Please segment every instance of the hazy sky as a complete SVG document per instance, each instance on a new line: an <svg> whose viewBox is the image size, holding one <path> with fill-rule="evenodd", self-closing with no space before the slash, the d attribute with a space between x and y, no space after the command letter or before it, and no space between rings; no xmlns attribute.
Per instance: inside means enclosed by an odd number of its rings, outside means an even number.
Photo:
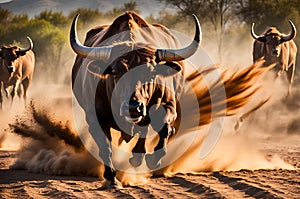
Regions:
<svg viewBox="0 0 300 199"><path fill-rule="evenodd" d="M65 14L67 14L71 11L78 8L85 8L98 9L104 12L112 9L117 6L122 6L125 2L135 1L133 0L121 0L123 1L117 0L0 0L1 5L0 6L5 9L8 9L15 13L19 14L26 13L31 17L45 10L61 11ZM151 14L157 15L160 10L166 10L165 5L156 0L146 0L144 1L136 1L138 5L137 8L139 10L142 17L145 17Z"/></svg>

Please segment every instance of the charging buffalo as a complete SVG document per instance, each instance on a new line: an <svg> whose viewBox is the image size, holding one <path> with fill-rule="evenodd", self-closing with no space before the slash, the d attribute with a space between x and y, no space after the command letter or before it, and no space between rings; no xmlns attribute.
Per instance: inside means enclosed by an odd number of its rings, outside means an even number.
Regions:
<svg viewBox="0 0 300 199"><path fill-rule="evenodd" d="M105 166L104 174L108 187L121 187L120 183L116 177L116 167L112 160L112 128L121 133L119 144L123 141L129 142L138 133L138 140L132 150L132 157L128 160L133 167L140 166L144 158L149 169L155 170L160 168L162 158L167 154L167 143L177 132L179 126L186 125L181 123L182 105L190 105L188 100L181 105L178 100L185 95L187 100L190 93L196 93L196 107L190 109L188 115L185 115L187 121L197 120L195 128L210 123L215 118L235 114L237 110L245 105L255 91L253 87L253 82L263 71L256 63L247 69L230 76L221 74L210 87L204 86L203 75L215 69L210 68L201 72L197 70L185 76L184 71L187 64L184 60L195 54L199 48L202 36L199 21L194 14L195 30L193 41L185 47L180 47L179 41L164 25L150 24L134 12L127 12L114 20L111 25L98 26L87 32L84 44L81 44L77 36L76 27L78 15L73 20L70 33L70 43L73 50L77 55L72 71L72 87L74 95L78 103L84 110L89 132L99 147L99 154ZM152 153L146 150L145 145L146 137L150 127L159 135L158 141ZM189 82L192 88L187 90L184 89L185 80ZM200 112L200 117L193 114L194 110ZM215 100L210 99L213 95Z"/></svg>

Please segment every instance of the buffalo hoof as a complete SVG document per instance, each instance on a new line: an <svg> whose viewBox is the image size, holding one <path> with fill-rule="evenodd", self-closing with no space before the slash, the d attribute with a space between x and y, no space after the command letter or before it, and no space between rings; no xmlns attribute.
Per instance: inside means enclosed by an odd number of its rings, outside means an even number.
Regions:
<svg viewBox="0 0 300 199"><path fill-rule="evenodd" d="M145 157L146 163L148 168L152 170L154 170L159 168L161 164L161 162L160 158L158 158L153 154L147 154Z"/></svg>
<svg viewBox="0 0 300 199"><path fill-rule="evenodd" d="M142 162L144 155L141 153L136 153L138 154L133 154L133 158L132 156L129 160L130 164L134 167L137 167L141 165L142 163Z"/></svg>
<svg viewBox="0 0 300 199"><path fill-rule="evenodd" d="M118 189L123 189L123 187L120 181L116 178L113 179L115 180L106 180L103 184L99 189L99 190L103 190Z"/></svg>
<svg viewBox="0 0 300 199"><path fill-rule="evenodd" d="M159 151L158 151L152 154L146 154L145 158L147 166L149 169L154 170L159 168L161 164L161 158L166 154L165 150L161 150Z"/></svg>
<svg viewBox="0 0 300 199"><path fill-rule="evenodd" d="M118 141L118 145L121 145L124 140L127 144L132 138L132 136L126 133L122 132L121 131L121 135Z"/></svg>

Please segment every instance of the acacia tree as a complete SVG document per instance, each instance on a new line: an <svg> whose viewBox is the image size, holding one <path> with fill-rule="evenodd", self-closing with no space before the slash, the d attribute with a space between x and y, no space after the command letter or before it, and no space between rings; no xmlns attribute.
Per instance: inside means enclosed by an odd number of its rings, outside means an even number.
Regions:
<svg viewBox="0 0 300 199"><path fill-rule="evenodd" d="M209 22L212 26L216 35L216 43L218 47L219 58L221 61L222 47L222 43L226 28L226 26L231 19L236 10L240 9L240 5L242 0L161 0L159 1L164 2L168 5L172 5L176 7L181 15L185 16L189 16L192 14L196 14L197 16L205 21Z"/></svg>

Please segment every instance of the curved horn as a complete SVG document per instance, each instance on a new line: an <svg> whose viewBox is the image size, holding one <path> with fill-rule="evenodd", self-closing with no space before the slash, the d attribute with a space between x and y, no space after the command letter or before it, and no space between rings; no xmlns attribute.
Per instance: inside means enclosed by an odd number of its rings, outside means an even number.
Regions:
<svg viewBox="0 0 300 199"><path fill-rule="evenodd" d="M295 38L296 34L296 28L291 20L289 20L289 22L291 26L292 29L290 34L285 36L283 36L281 37L283 41L289 41Z"/></svg>
<svg viewBox="0 0 300 199"><path fill-rule="evenodd" d="M20 48L19 52L25 53L33 48L33 43L30 37L28 35L27 38L29 42L29 46L26 48Z"/></svg>
<svg viewBox="0 0 300 199"><path fill-rule="evenodd" d="M196 30L194 40L190 45L184 48L178 49L157 49L156 53L158 61L180 61L185 59L193 55L197 50L200 46L202 38L201 26L200 25L198 18L193 13L194 22L195 20Z"/></svg>
<svg viewBox="0 0 300 199"><path fill-rule="evenodd" d="M255 35L257 34L254 32L254 27L255 23L252 23L251 30L251 34L254 39L262 42L264 41L264 37L262 36Z"/></svg>
<svg viewBox="0 0 300 199"><path fill-rule="evenodd" d="M77 21L79 14L77 14L73 20L70 32L70 42L71 46L75 53L82 57L86 58L86 57L99 60L106 60L110 59L111 52L112 48L111 46L95 47L87 47L81 44L79 40L78 41L77 33L76 28L77 30Z"/></svg>

